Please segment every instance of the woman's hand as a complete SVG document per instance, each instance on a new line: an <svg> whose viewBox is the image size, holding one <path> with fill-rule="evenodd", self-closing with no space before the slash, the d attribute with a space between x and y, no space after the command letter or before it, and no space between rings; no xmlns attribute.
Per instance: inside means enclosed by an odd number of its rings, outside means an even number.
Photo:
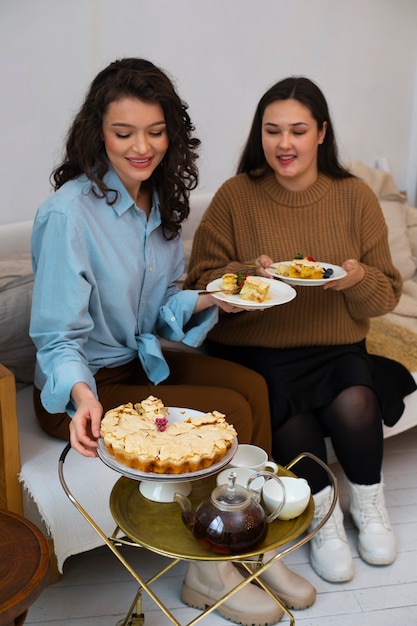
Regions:
<svg viewBox="0 0 417 626"><path fill-rule="evenodd" d="M212 306L216 306L224 311L228 313L235 313L242 312L243 309L227 302L218 299L209 294L208 294L198 296L197 304L194 310L196 312L203 310Z"/></svg>
<svg viewBox="0 0 417 626"><path fill-rule="evenodd" d="M266 268L270 267L273 262L273 261L268 255L262 254L256 259L255 264L259 266L259 269L256 270L256 274L257 276L261 276L267 278L271 278L271 275L267 272L266 272L264 268Z"/></svg>
<svg viewBox="0 0 417 626"><path fill-rule="evenodd" d="M324 285L323 289L332 289L336 291L341 291L349 288L354 286L363 280L365 274L365 270L358 260L354 259L347 259L341 266L346 270L347 274L345 277L340 279L336 281L329 280L329 282Z"/></svg>
<svg viewBox="0 0 417 626"><path fill-rule="evenodd" d="M71 446L81 454L87 457L96 457L98 445L97 440L100 435L100 426L103 413L103 408L100 402L96 398L89 386L84 383L80 382L74 385L71 394L76 405L77 409L71 421L69 429Z"/></svg>

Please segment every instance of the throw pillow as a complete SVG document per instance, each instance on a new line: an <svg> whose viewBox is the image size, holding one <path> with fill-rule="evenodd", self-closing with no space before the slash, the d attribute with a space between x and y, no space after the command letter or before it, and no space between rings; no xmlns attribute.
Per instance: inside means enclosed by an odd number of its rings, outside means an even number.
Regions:
<svg viewBox="0 0 417 626"><path fill-rule="evenodd" d="M403 281L412 278L416 270L416 264L412 253L408 230L407 217L407 206L404 201L394 200L387 200L379 198L379 202L385 218L388 228L388 238L393 262L402 275Z"/></svg>
<svg viewBox="0 0 417 626"><path fill-rule="evenodd" d="M354 175L360 178L370 186L378 198L388 227L388 237L392 258L394 264L400 272L403 280L410 279L414 274L416 270L416 262L413 256L409 236L408 228L407 206L405 199L398 189L391 174L383 170L370 167L359 161L354 161L348 168Z"/></svg>
<svg viewBox="0 0 417 626"><path fill-rule="evenodd" d="M13 372L18 386L33 383L36 349L29 336L29 328L33 283L33 278L29 253L25 255L0 255L0 362Z"/></svg>
<svg viewBox="0 0 417 626"><path fill-rule="evenodd" d="M415 261L417 270L417 208L406 204L407 216L408 234L408 238L410 243L411 251Z"/></svg>
<svg viewBox="0 0 417 626"><path fill-rule="evenodd" d="M395 195L400 193L391 174L384 170L371 167L359 161L355 161L346 166L354 175L365 181L378 197L381 197Z"/></svg>

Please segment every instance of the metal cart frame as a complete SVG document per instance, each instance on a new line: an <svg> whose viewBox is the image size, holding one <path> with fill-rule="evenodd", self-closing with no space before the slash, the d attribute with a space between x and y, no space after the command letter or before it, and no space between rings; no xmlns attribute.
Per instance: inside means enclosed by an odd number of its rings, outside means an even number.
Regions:
<svg viewBox="0 0 417 626"><path fill-rule="evenodd" d="M192 560L188 558L180 558L176 555L158 550L149 545L143 546L149 549L164 555L172 559L170 563L147 581L142 578L120 552L118 548L123 545L142 547L139 541L121 536L122 528L117 524L112 536L108 537L76 499L68 487L64 475L64 465L66 457L71 448L71 444L67 444L59 459L58 471L61 484L68 498L98 534L104 542L139 585L138 590L125 619L118 622L117 626L143 626L145 619L142 609L142 589L147 593L161 610L175 626L182 626L170 611L149 586L182 560ZM255 553L259 557L253 572L254 562L246 557L215 555L215 560L230 560L237 563L245 569L248 575L242 582L205 610L201 614L184 626L193 626L210 613L215 610L225 601L252 581L256 581L277 603L289 618L291 626L295 625L295 620L293 615L258 577L276 561L305 544L320 530L330 517L336 504L338 496L337 480L330 468L320 459L313 454L305 452L299 455L288 464L284 469L291 471L302 459L309 458L321 465L328 475L333 489L333 497L329 510L324 518L312 531L308 532L286 547L279 551L267 562L263 562L263 553L277 547L274 545ZM207 551L207 560L214 560L214 554Z"/></svg>

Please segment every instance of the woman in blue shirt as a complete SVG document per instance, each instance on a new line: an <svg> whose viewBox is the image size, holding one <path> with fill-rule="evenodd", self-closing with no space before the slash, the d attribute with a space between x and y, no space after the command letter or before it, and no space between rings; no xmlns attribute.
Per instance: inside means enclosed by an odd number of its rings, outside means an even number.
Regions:
<svg viewBox="0 0 417 626"><path fill-rule="evenodd" d="M123 403L140 401L151 394L161 398L165 405L222 411L236 428L240 442L251 442L271 452L271 441L268 393L263 377L239 365L188 351L162 351L159 337L197 348L218 319L218 307L234 313L235 307L191 290L181 290L175 283L185 271L180 229L189 212L189 192L197 186L196 151L199 145L186 106L178 96L169 78L150 62L139 59L123 59L110 64L93 81L84 102L68 133L65 158L52 174L55 191L37 211L32 238L32 252L35 277L30 334L37 348L34 401L39 422L48 433L71 441L71 446L85 456L96 456L102 413ZM183 596L187 603L211 604L242 579L231 563L190 564ZM221 614L242 624L274 624L282 617L282 611L266 592L251 584L221 606ZM301 608L314 602L315 590L309 583L276 562L271 588L291 606Z"/></svg>
<svg viewBox="0 0 417 626"><path fill-rule="evenodd" d="M270 437L263 394L250 392L253 380L231 385L230 395L225 389L236 375L199 354L162 352L159 337L194 347L199 345L217 320L219 302L209 295L198 295L196 291L183 291L175 284L185 269L180 235L181 223L189 214L189 191L197 186L196 150L200 142L191 134L194 130L185 105L177 95L168 77L150 62L137 59L126 59L115 62L98 74L68 134L65 158L53 173L55 191L37 211L32 238L32 250L35 275L31 325L31 335L37 347L37 365L35 377L37 412L43 427L53 435L68 439L68 427L72 446L85 456L95 456L102 412L127 401L139 401L153 392L167 404L224 411L239 433L239 440L252 441L254 435L260 445L270 452ZM214 395L211 386L219 388Z"/></svg>

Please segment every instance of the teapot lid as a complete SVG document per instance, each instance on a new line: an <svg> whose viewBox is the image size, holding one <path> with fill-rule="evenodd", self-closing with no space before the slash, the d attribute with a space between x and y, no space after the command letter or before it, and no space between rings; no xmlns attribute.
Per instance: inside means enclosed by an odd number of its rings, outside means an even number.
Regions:
<svg viewBox="0 0 417 626"><path fill-rule="evenodd" d="M223 510L235 510L244 508L251 500L251 494L249 490L241 486L236 484L236 472L230 471L228 478L228 483L217 487L212 491L211 498L214 504L219 508Z"/></svg>

